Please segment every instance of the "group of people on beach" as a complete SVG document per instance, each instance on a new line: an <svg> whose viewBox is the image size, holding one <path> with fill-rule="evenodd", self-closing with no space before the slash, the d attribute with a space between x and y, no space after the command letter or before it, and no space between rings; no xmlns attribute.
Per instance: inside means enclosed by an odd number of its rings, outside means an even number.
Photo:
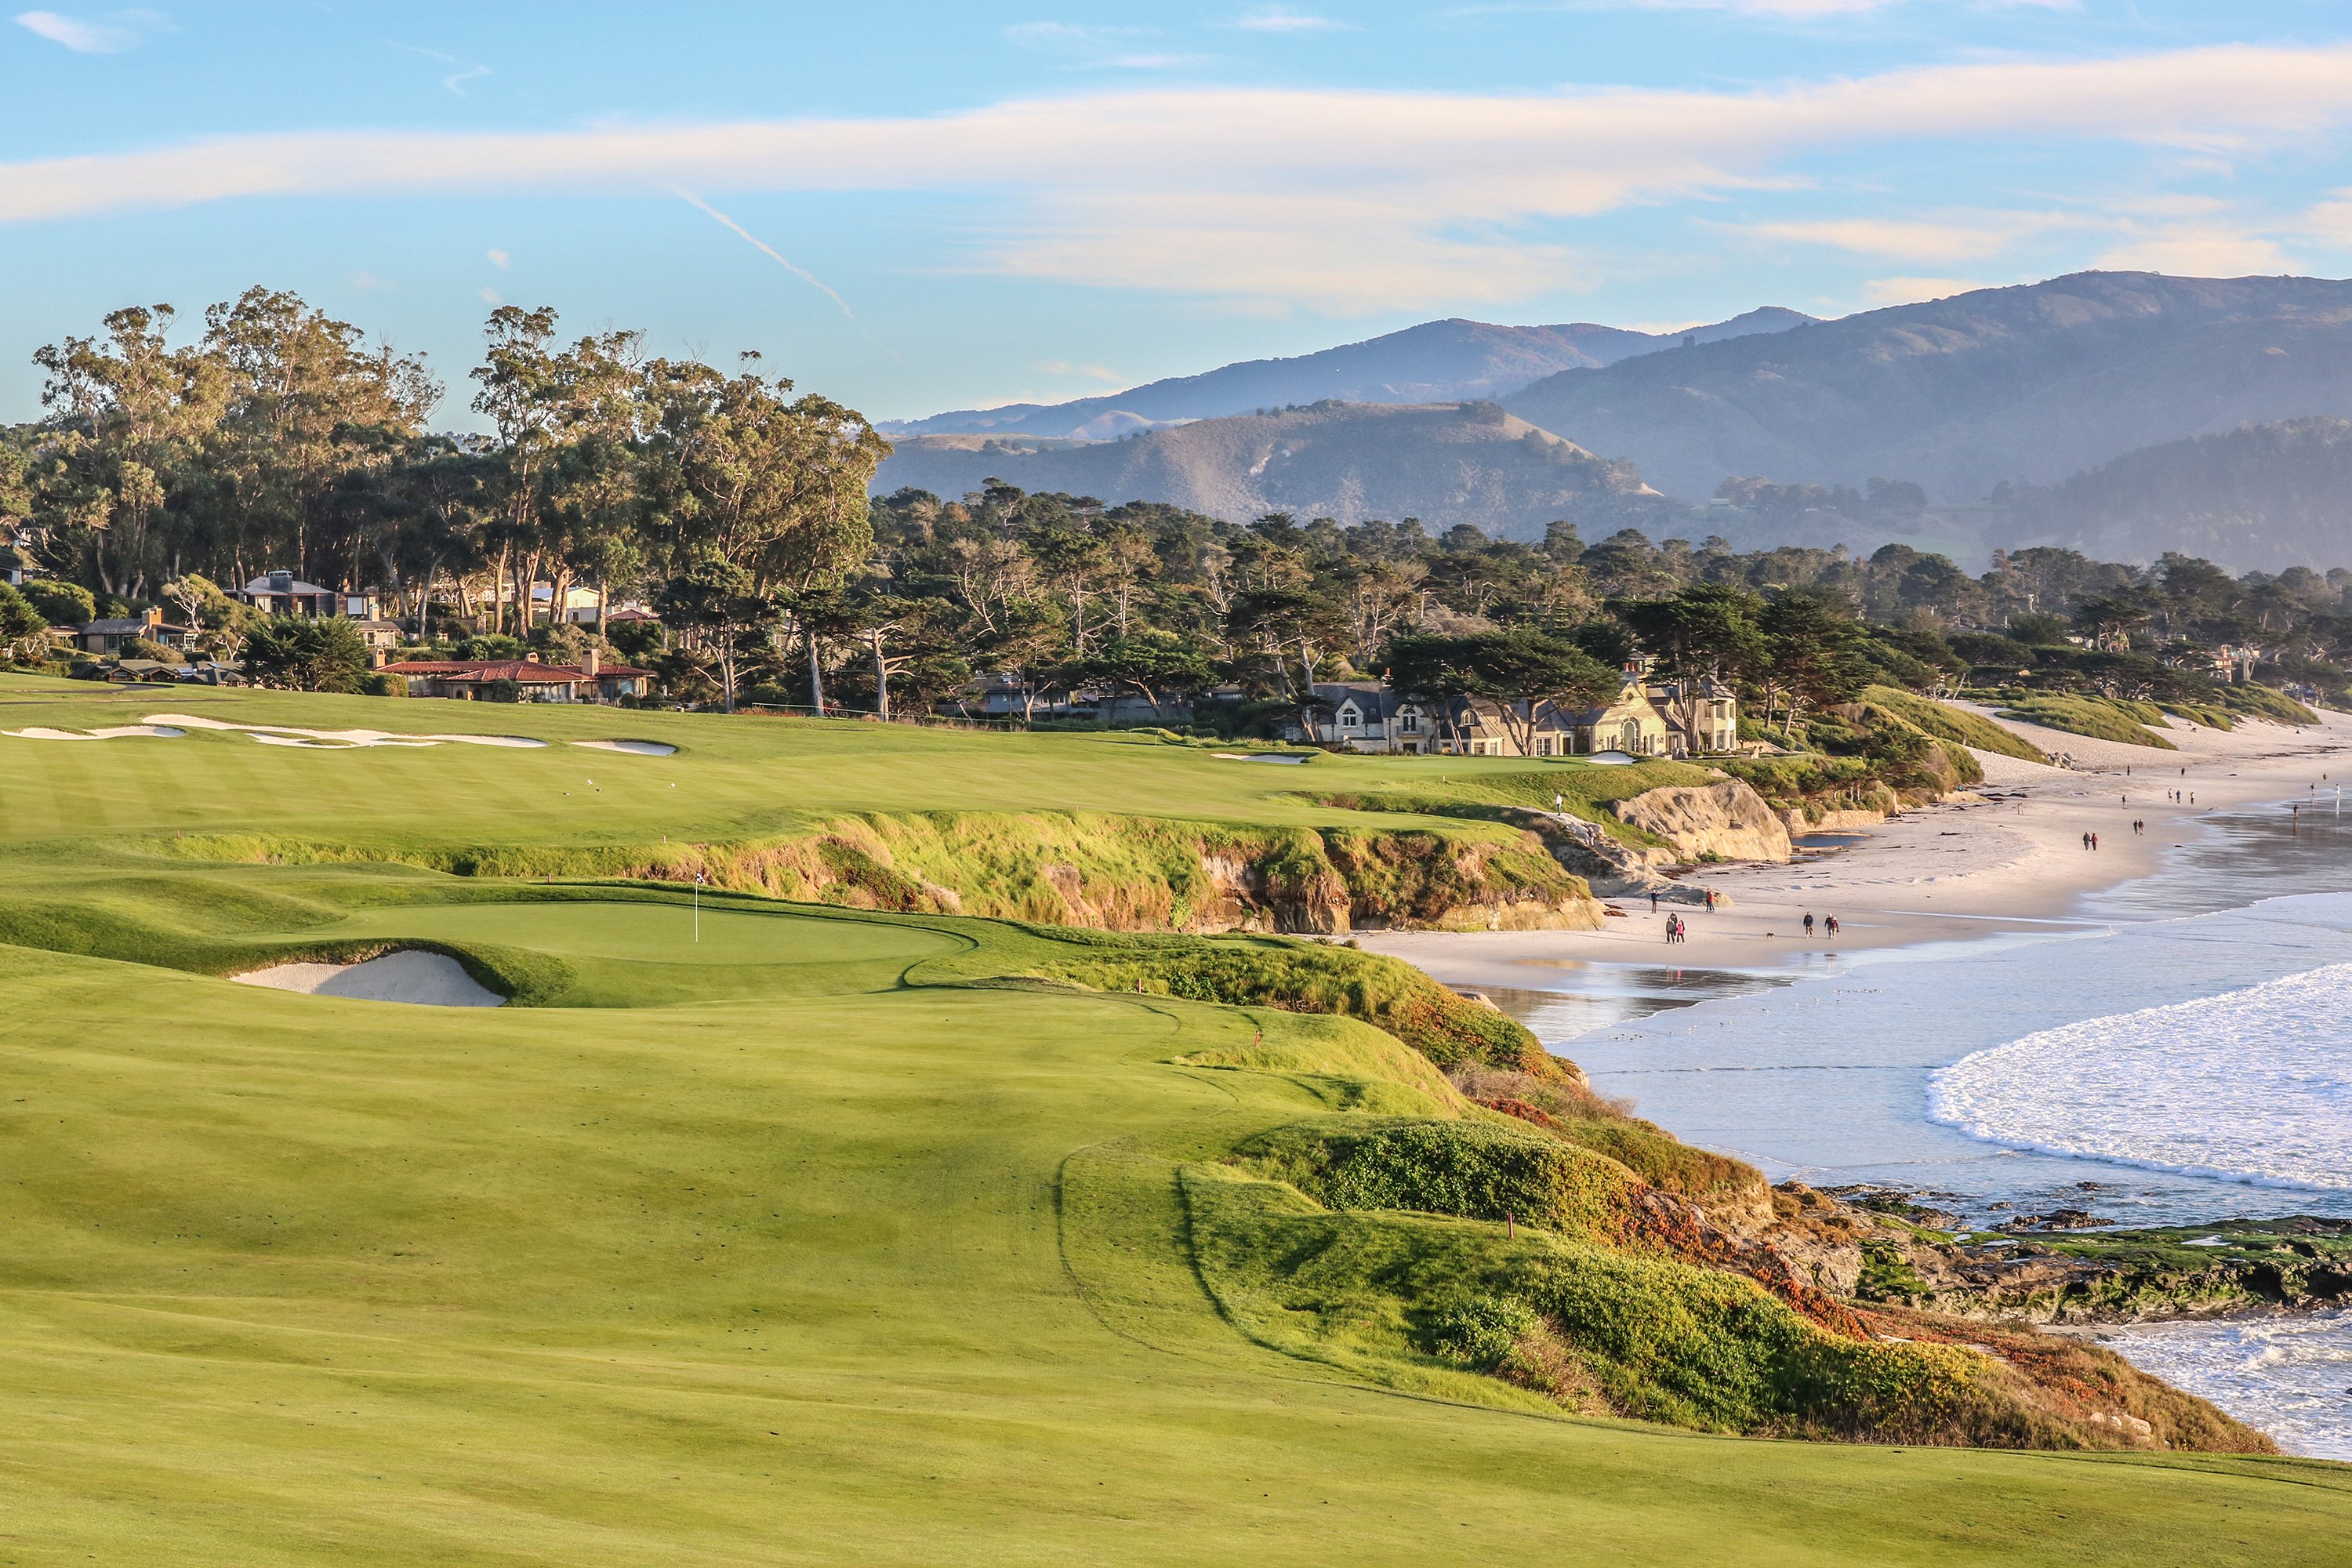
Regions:
<svg viewBox="0 0 2352 1568"><path fill-rule="evenodd" d="M2086 850L2096 851L2099 847L2098 842L2098 835L2095 832L2086 831L2082 836L2083 846Z"/></svg>

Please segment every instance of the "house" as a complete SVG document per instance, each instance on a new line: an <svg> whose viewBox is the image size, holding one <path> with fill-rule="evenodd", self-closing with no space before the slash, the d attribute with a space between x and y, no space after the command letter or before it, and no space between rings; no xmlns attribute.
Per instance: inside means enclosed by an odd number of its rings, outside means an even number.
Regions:
<svg viewBox="0 0 2352 1568"><path fill-rule="evenodd" d="M273 570L235 591L233 596L266 615L313 617L341 616L360 621L376 619L376 599L374 595L330 589L298 579L291 571Z"/></svg>
<svg viewBox="0 0 2352 1568"><path fill-rule="evenodd" d="M352 626L372 655L382 655L398 647L404 638L403 627L400 622L381 618L353 618Z"/></svg>
<svg viewBox="0 0 2352 1568"><path fill-rule="evenodd" d="M1435 704L1430 717L1433 742L1429 749L1443 754L1505 756L1527 755L1512 728L1505 723L1501 705L1487 700L1459 697ZM1529 739L1539 755L1560 754L1557 724L1547 724L1549 703L1539 708L1536 728Z"/></svg>
<svg viewBox="0 0 2352 1568"><path fill-rule="evenodd" d="M1638 664L1630 663L1622 669L1621 688L1613 700L1594 708L1556 715L1557 724L1568 741L1568 752L1580 755L1617 750L1633 756L1663 756L1670 753L1670 728L1665 717L1652 701ZM1736 718L1733 726L1733 741L1736 745Z"/></svg>
<svg viewBox="0 0 2352 1568"><path fill-rule="evenodd" d="M531 658L504 660L412 660L383 665L383 673L404 677L411 695L480 700L500 681L512 683L520 701L557 703L613 702L626 697L642 697L654 694L654 671L626 666L604 665L593 648L580 666L547 665Z"/></svg>
<svg viewBox="0 0 2352 1568"><path fill-rule="evenodd" d="M1316 705L1311 735L1305 719L1288 719L1281 728L1282 738L1294 742L1338 742L1349 751L1382 754L1415 754L1435 748L1432 716L1425 706L1375 682L1318 683L1312 689Z"/></svg>
<svg viewBox="0 0 2352 1568"><path fill-rule="evenodd" d="M142 638L164 647L184 647L194 635L191 628L163 621L161 611L151 609L139 616L98 618L70 632L76 645L85 652L98 655L117 654L125 643Z"/></svg>
<svg viewBox="0 0 2352 1568"><path fill-rule="evenodd" d="M1739 747L1737 693L1710 675L1687 681L1672 681L1646 686L1644 692L1652 706L1660 711L1667 725L1667 755L1680 757L1736 752Z"/></svg>

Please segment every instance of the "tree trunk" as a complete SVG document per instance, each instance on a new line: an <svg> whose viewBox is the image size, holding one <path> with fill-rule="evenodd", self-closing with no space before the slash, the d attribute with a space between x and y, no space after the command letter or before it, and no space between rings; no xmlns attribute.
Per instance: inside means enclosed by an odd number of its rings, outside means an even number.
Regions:
<svg viewBox="0 0 2352 1568"><path fill-rule="evenodd" d="M871 634L871 644L877 689L877 712L881 721L887 721L890 718L887 669L881 632L877 629Z"/></svg>
<svg viewBox="0 0 2352 1568"><path fill-rule="evenodd" d="M822 681L821 665L817 637L813 629L806 632L807 657L812 702L816 716L823 717L825 713L825 701Z"/></svg>

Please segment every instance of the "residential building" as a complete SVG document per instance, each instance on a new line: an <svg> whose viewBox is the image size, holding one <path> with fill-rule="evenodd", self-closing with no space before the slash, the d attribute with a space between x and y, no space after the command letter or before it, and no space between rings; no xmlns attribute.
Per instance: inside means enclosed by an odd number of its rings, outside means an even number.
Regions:
<svg viewBox="0 0 2352 1568"><path fill-rule="evenodd" d="M1739 749L1737 695L1730 688L1709 675L1688 681L1671 681L1646 686L1644 695L1664 718L1667 726L1666 754L1675 757L1734 753Z"/></svg>
<svg viewBox="0 0 2352 1568"><path fill-rule="evenodd" d="M503 660L410 660L383 665L383 673L404 677L411 696L480 700L500 681L511 682L520 701L558 703L614 702L625 698L653 695L655 672L629 666L603 664L596 651L591 648L580 666L547 665L532 658Z"/></svg>
<svg viewBox="0 0 2352 1568"><path fill-rule="evenodd" d="M76 645L84 652L98 655L117 654L127 642L142 639L165 647L184 647L194 634L190 628L163 621L160 610L150 609L140 616L97 618L69 632Z"/></svg>
<svg viewBox="0 0 2352 1568"><path fill-rule="evenodd" d="M1430 709L1376 682L1318 683L1312 689L1315 700L1311 735L1304 717L1286 720L1281 731L1284 739L1295 742L1337 742L1354 752L1384 754L1412 754L1435 750L1435 731Z"/></svg>
<svg viewBox="0 0 2352 1568"><path fill-rule="evenodd" d="M266 615L313 617L341 616L360 621L376 619L376 596L368 593L350 593L301 581L289 570L273 570L236 590L233 596Z"/></svg>

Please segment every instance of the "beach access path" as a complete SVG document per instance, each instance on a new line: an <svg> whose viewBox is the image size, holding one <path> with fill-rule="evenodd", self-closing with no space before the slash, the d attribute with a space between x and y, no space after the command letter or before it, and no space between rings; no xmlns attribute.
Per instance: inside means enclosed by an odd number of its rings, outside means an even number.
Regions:
<svg viewBox="0 0 2352 1568"><path fill-rule="evenodd" d="M2069 753L2072 769L1977 752L1987 779L1975 792L1853 832L1851 846L1780 864L1747 863L1706 867L1683 879L1729 895L1727 905L1712 913L1689 903L1652 909L1646 896L1606 900L1625 914L1594 931L1360 932L1362 947L1402 958L1457 989L1546 988L1545 967L1601 963L1727 969L1803 967L1835 953L1964 940L2074 922L2083 895L2148 874L2164 848L2189 841L2201 816L2233 807L2304 799L2309 811L2335 811L2336 784L2352 783L2352 716L2325 712L2316 727L2244 720L2228 733L2172 720L2163 732L2178 752L2102 741L2005 720L1995 721L2047 753ZM1665 942L1667 913L1684 918L1686 941ZM1832 942L1822 923L1834 914L1843 929ZM1817 922L1810 939L1801 921L1809 911ZM2083 844L2086 833L2099 836L2095 852Z"/></svg>

